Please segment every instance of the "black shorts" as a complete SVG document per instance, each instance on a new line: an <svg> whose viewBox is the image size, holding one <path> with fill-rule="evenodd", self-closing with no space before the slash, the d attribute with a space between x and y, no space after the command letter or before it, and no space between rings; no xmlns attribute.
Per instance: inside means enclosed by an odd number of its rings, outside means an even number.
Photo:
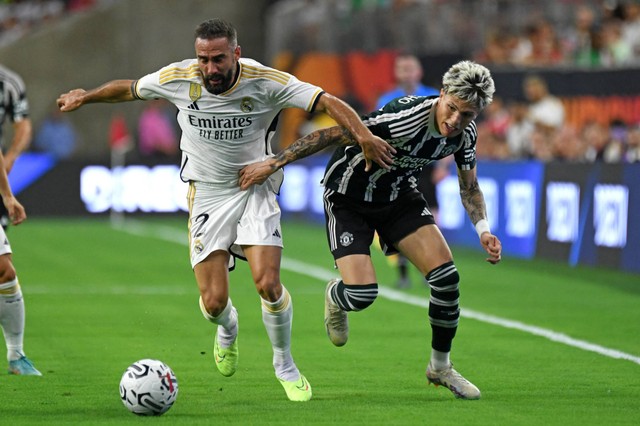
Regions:
<svg viewBox="0 0 640 426"><path fill-rule="evenodd" d="M386 256L398 252L395 244L416 230L425 225L435 224L434 218L430 211L427 203L421 193L417 190L403 195L391 202L377 203L356 200L329 189L325 189L324 200L326 227L328 241L334 260L348 255L359 254L370 255L370 248L376 231L379 235L381 246Z"/></svg>
<svg viewBox="0 0 640 426"><path fill-rule="evenodd" d="M430 207L436 210L438 209L438 203L437 199L436 186L433 182L433 175L435 168L435 162L430 164L426 165L420 173L417 185L417 189L422 193Z"/></svg>

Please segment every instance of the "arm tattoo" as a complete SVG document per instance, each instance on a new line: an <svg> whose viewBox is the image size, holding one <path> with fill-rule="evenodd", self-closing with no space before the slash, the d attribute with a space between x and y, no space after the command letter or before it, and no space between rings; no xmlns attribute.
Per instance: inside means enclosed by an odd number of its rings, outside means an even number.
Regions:
<svg viewBox="0 0 640 426"><path fill-rule="evenodd" d="M486 206L482 192L476 178L470 186L466 186L463 180L459 178L461 200L463 205L466 210L471 222L475 225L479 220L487 218L486 210Z"/></svg>
<svg viewBox="0 0 640 426"><path fill-rule="evenodd" d="M284 150L278 153L275 158L280 167L299 159L309 156L322 150L332 145L339 146L355 145L357 144L350 132L342 127L337 126L319 130L311 133L304 137L297 140Z"/></svg>

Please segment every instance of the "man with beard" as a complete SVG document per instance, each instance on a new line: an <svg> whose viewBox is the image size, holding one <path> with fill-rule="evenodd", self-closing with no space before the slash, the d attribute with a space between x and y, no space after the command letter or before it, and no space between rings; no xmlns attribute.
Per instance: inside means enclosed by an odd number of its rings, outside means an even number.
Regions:
<svg viewBox="0 0 640 426"><path fill-rule="evenodd" d="M213 352L216 365L222 376L232 376L238 365L238 314L229 297L229 270L233 269L235 257L247 260L261 301L263 322L272 345L275 374L291 401L308 401L312 395L311 387L294 362L290 350L293 309L290 295L280 281L281 246L280 211L275 198L283 176L278 174L247 191L239 190L238 173L245 165L271 157L270 142L278 115L283 108L300 108L309 112L324 111L352 133L364 151L368 167L374 162L381 168L390 168L395 150L386 142L371 133L350 106L316 86L300 81L290 74L263 65L251 59L242 58L235 27L219 18L200 23L195 32L195 58L174 63L136 80L114 80L92 90L76 89L60 96L57 101L61 111L71 111L92 102L117 102L163 98L173 103L179 110L177 119L182 131L180 146L182 151L181 178L189 183L189 242L191 261L200 293L200 308L205 318L217 326Z"/></svg>

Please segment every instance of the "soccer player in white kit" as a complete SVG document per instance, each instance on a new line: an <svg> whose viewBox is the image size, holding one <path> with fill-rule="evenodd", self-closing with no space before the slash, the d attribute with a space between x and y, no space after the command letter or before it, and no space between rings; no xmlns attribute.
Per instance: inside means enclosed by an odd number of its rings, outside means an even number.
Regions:
<svg viewBox="0 0 640 426"><path fill-rule="evenodd" d="M3 139L3 125L7 122L12 122L13 136L5 155L0 154L0 194L2 198L0 217L0 324L7 348L8 374L40 376L41 374L24 352L25 312L25 304L22 291L12 259L12 249L4 231L10 222L15 226L26 219L25 209L15 198L10 187L7 176L19 155L30 145L32 133L32 124L29 115L29 105L26 93L26 86L21 76L0 64L0 140Z"/></svg>
<svg viewBox="0 0 640 426"><path fill-rule="evenodd" d="M272 345L275 374L291 401L308 401L312 395L311 387L294 362L290 351L293 308L290 294L280 281L280 266L282 247L280 212L276 198L283 175L276 176L243 192L238 185L238 175L243 166L271 157L270 141L280 110L292 107L311 111L324 111L350 131L363 149L369 168L374 161L381 167L390 167L395 149L369 131L350 106L316 86L300 81L290 74L263 65L253 60L242 58L235 27L219 18L200 23L195 32L196 58L174 63L137 80L114 80L92 90L76 89L60 96L57 101L61 111L72 111L87 103L100 102L117 102L165 98L178 107L178 122L182 130L181 145L182 155L181 178L189 183L189 237L191 262L200 292L200 308L205 318L217 326L214 342L214 359L219 372L225 376L234 375L238 364L238 314L229 296L229 270L233 268L235 256L247 260L261 301L263 322Z"/></svg>

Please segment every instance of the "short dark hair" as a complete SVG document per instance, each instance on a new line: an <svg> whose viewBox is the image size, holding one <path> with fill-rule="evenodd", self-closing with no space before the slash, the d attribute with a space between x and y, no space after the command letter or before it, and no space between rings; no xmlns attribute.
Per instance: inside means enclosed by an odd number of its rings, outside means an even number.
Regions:
<svg viewBox="0 0 640 426"><path fill-rule="evenodd" d="M224 37L228 40L230 45L233 47L237 46L237 32L234 26L229 22L216 18L205 21L198 25L195 31L195 38L207 39L207 40Z"/></svg>

